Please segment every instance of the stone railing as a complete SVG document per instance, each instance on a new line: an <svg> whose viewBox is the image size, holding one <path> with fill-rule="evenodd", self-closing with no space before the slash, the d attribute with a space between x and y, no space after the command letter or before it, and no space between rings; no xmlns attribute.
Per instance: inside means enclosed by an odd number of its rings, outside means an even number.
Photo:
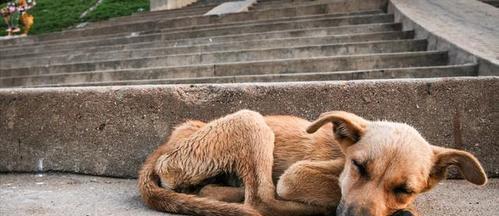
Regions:
<svg viewBox="0 0 499 216"><path fill-rule="evenodd" d="M155 11L172 9L181 8L193 3L197 1L198 0L150 0L150 5L151 11Z"/></svg>
<svg viewBox="0 0 499 216"><path fill-rule="evenodd" d="M445 51L449 51L449 62L452 64L460 64L473 62L479 64L479 75L484 76L495 76L499 75L499 59L497 54L499 53L499 37L497 36L499 31L499 15L496 8L478 1L458 0L390 0L388 7L388 12L394 14L396 22L402 23L405 30L415 30L417 39L428 39L428 49Z"/></svg>

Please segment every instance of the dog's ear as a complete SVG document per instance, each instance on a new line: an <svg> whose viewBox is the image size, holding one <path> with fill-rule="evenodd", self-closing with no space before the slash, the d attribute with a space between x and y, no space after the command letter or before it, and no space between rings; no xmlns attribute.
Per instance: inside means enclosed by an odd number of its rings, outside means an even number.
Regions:
<svg viewBox="0 0 499 216"><path fill-rule="evenodd" d="M476 158L476 157L469 153L464 151L446 148L439 147L433 146L434 158L434 164L430 174L429 187L433 187L437 183L446 177L447 171L448 166L457 166L465 179L474 184L479 185L484 185L487 181L487 177L485 172L480 163Z"/></svg>
<svg viewBox="0 0 499 216"><path fill-rule="evenodd" d="M334 111L321 114L319 118L312 123L307 129L307 133L312 133L316 132L319 128L328 123L333 123L333 132L336 138L340 143L345 148L357 142L365 132L367 126L369 122L366 120L352 113L345 112L341 111Z"/></svg>

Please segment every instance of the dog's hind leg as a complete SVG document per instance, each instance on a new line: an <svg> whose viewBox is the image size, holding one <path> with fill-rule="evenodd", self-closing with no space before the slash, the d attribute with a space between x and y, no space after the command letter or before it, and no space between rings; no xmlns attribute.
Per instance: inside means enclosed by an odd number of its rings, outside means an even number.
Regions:
<svg viewBox="0 0 499 216"><path fill-rule="evenodd" d="M273 155L275 135L261 114L246 109L210 122L195 132L185 140L170 140L167 147L172 150L158 158L155 169L162 182L163 186L177 191L182 188L200 184L207 179L223 173L235 174L242 180L244 187L244 205L250 209L257 209L261 214L269 216L274 215L311 215L324 212L316 207L296 202L276 200L275 189L272 178Z"/></svg>

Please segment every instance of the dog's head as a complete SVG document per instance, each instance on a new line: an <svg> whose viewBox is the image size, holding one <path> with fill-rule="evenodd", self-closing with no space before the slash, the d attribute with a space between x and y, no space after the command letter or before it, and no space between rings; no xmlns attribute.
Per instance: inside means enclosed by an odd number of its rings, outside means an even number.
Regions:
<svg viewBox="0 0 499 216"><path fill-rule="evenodd" d="M434 187L440 181L445 178L448 167L454 165L458 167L466 180L478 185L484 185L487 180L486 174L477 159L469 153L463 151L439 147L430 145L414 128L406 124L383 121L368 121L354 114L340 111L333 111L321 115L307 130L310 134L316 131L326 123L334 123L333 132L346 158L345 166L339 180L342 193L342 200L337 209L337 216L376 216L405 215L399 211L406 208L413 202L417 195Z"/></svg>

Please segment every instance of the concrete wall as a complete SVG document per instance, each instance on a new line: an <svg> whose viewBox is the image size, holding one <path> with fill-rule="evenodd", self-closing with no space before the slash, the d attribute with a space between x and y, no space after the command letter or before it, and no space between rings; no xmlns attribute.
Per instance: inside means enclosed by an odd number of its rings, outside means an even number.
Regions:
<svg viewBox="0 0 499 216"><path fill-rule="evenodd" d="M431 144L470 150L478 156L491 176L499 177L498 117L499 78L447 78L440 79L327 82L266 84L192 85L117 87L22 89L0 89L0 172L58 171L121 177L135 177L138 169L147 155L165 139L175 125L189 119L210 120L244 108L256 110L266 115L277 114L287 114L301 116L308 119L315 119L322 111L343 110L354 112L369 119L385 119L404 122L414 125Z"/></svg>
<svg viewBox="0 0 499 216"><path fill-rule="evenodd" d="M184 7L197 1L198 0L150 0L150 7L151 11L166 10L171 9L175 9Z"/></svg>

